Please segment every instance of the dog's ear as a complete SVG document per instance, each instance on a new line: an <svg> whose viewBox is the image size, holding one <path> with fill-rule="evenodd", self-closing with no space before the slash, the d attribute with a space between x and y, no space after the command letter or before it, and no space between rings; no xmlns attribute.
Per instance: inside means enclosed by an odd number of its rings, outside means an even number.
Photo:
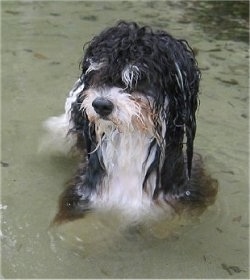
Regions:
<svg viewBox="0 0 250 280"><path fill-rule="evenodd" d="M70 117L71 127L68 133L76 136L77 141L76 142L76 148L83 152L87 153L88 151L88 141L85 136L85 132L88 126L88 121L86 118L85 114L81 108L81 106L83 99L83 91L85 88L85 82L83 78L83 74L82 76L76 83L71 91L72 94L70 95L68 99L70 99L71 95L75 95L75 99L73 102L69 100L67 108Z"/></svg>
<svg viewBox="0 0 250 280"><path fill-rule="evenodd" d="M90 123L86 114L82 108L81 107L82 102L84 97L81 93L73 104L72 102L71 111L71 120L73 124L73 126L70 132L71 133L75 134L77 137L77 144L76 144L78 149L89 154L93 148L92 146L95 139L95 132L94 128Z"/></svg>
<svg viewBox="0 0 250 280"><path fill-rule="evenodd" d="M186 185L186 180L191 178L193 154L193 148L196 131L196 112L199 102L198 96L199 90L199 84L201 75L193 51L186 41L182 40L177 40L175 42L174 67L172 70L174 77L171 81L171 90L168 94L168 99L169 103L167 116L166 147L166 159L161 177L167 190L171 189L171 185L176 187ZM186 156L183 155L182 149L185 142L186 142Z"/></svg>
<svg viewBox="0 0 250 280"><path fill-rule="evenodd" d="M192 163L193 153L193 144L195 136L196 130L196 112L198 104L198 97L200 76L200 72L193 52L186 41L179 41L182 45L184 49L184 54L181 56L179 61L175 62L176 71L176 75L175 75L178 86L176 93L179 96L174 99L178 102L179 119L181 120L181 125L183 125L186 138L187 167L188 176L191 176Z"/></svg>

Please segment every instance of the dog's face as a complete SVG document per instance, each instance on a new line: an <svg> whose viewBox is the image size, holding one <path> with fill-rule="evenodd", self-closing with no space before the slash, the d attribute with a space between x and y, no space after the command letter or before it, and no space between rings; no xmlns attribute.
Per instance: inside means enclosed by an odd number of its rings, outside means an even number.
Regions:
<svg viewBox="0 0 250 280"><path fill-rule="evenodd" d="M113 126L117 128L120 132L128 130L131 131L136 129L142 131L152 131L153 118L152 101L153 99L138 92L127 93L125 89L114 87L104 87L102 88L91 88L87 89L84 93L84 98L81 107L85 112L90 122L96 124L101 123L107 123L107 126Z"/></svg>
<svg viewBox="0 0 250 280"><path fill-rule="evenodd" d="M87 59L88 67L83 76L87 85L81 95L82 101L80 108L84 113L90 124L95 127L96 138L99 143L104 135L110 135L117 132L125 134L134 132L138 134L147 135L150 144L153 138L157 140L159 146L163 146L166 129L166 123L168 111L168 98L161 88L161 86L154 83L147 77L150 73L146 64L142 65L138 60L135 66L130 64L125 65L121 65L118 73L112 72L110 77L110 66L107 62L108 58L102 58L102 62L93 62L93 59ZM156 80L161 78L162 72L159 76L153 78Z"/></svg>
<svg viewBox="0 0 250 280"><path fill-rule="evenodd" d="M97 141L99 144L104 135L110 137L116 133L125 134L131 134L135 133L147 136L149 143L154 137L159 141L163 138L163 134L159 135L156 129L156 123L158 120L158 113L154 109L154 101L153 97L141 92L135 91L129 92L124 89L117 87L101 87L97 88L91 87L83 92L83 101L80 108L85 112L86 116L91 124L94 125Z"/></svg>

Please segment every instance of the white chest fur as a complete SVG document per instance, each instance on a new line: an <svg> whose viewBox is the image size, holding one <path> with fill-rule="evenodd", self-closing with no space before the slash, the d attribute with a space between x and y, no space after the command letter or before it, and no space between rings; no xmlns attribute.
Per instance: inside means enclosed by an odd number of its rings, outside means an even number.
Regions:
<svg viewBox="0 0 250 280"><path fill-rule="evenodd" d="M154 180L149 180L146 185L147 193L143 189L143 184L146 173L155 156L155 148L151 149L150 154L148 154L149 147L152 140L152 136L140 132L132 129L121 133L114 128L110 134L105 134L102 139L98 150L99 156L106 170L106 174L98 188L97 200L99 205L100 202L111 207L129 209L138 209L150 206L150 196L152 196L154 188Z"/></svg>

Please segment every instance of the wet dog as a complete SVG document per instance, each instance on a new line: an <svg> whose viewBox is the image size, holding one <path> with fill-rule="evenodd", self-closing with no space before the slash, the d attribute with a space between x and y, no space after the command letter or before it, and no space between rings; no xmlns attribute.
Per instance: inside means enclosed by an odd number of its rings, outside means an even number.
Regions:
<svg viewBox="0 0 250 280"><path fill-rule="evenodd" d="M155 209L164 209L166 204L176 211L187 209L204 209L214 201L217 191L217 183L205 172L201 157L193 152L193 148L196 129L196 111L198 103L200 72L192 50L185 40L176 39L163 30L154 31L150 27L140 26L133 22L120 22L115 26L107 29L96 36L85 46L85 53L81 63L82 74L71 91L65 105L65 114L50 118L46 123L46 127L52 132L65 138L65 149L76 147L82 158L75 175L61 196L59 204L59 211L55 218L55 223L82 217L89 211L95 209L118 209L127 215L140 217L149 213Z"/></svg>

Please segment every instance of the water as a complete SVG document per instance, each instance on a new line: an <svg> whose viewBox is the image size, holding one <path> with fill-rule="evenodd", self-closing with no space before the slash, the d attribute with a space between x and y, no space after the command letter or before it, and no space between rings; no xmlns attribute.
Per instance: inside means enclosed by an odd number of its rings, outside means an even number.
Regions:
<svg viewBox="0 0 250 280"><path fill-rule="evenodd" d="M2 225L1 231L2 277L7 278L248 278L249 251L248 142L248 76L248 13L248 2L183 2L179 1L123 2L7 2L2 2L2 146L1 164L2 186L1 201ZM64 182L70 178L75 168L75 160L60 156L53 156L48 153L38 155L37 150L42 134L41 123L49 116L62 113L65 96L79 74L78 65L81 57L83 43L107 26L111 25L118 19L134 20L160 28L165 28L176 37L186 38L195 49L202 73L201 92L196 147L203 155L210 173L219 180L220 187L217 201L197 220L190 222L176 218L170 223L165 222L142 229L138 227L125 228L113 217L90 215L85 219L56 228L48 228L56 212L58 195L62 192Z"/></svg>

